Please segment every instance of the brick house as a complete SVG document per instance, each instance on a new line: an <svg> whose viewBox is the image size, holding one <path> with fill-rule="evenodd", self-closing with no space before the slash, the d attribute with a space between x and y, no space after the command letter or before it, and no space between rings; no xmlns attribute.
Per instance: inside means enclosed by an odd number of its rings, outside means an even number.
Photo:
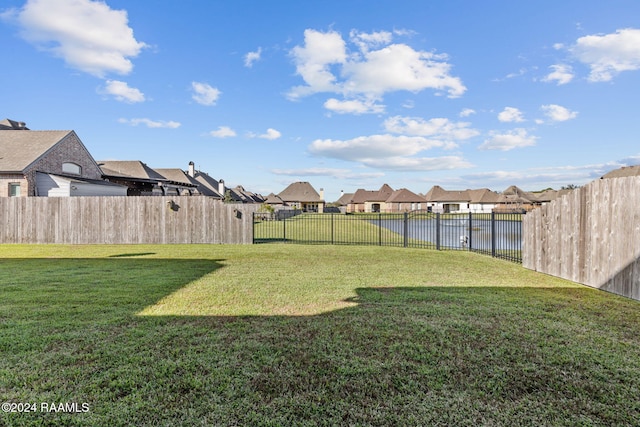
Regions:
<svg viewBox="0 0 640 427"><path fill-rule="evenodd" d="M426 206L426 201L425 197L416 194L405 188L396 190L389 196L385 202L386 206L386 212L404 212L420 210L424 210Z"/></svg>
<svg viewBox="0 0 640 427"><path fill-rule="evenodd" d="M395 191L386 183L381 186L379 190L372 190L358 189L353 195L347 205L346 213L363 212L373 213L380 212L386 212L387 208L386 201Z"/></svg>
<svg viewBox="0 0 640 427"><path fill-rule="evenodd" d="M22 123L6 119L0 122L0 197L50 196L99 195L122 195L122 187L103 181L101 170L76 133L72 130L34 131L29 129Z"/></svg>

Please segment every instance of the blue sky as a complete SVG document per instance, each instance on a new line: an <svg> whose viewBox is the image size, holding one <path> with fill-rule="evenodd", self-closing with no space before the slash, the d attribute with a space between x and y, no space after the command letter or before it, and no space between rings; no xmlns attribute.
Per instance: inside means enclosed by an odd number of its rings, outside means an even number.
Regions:
<svg viewBox="0 0 640 427"><path fill-rule="evenodd" d="M0 116L26 122L32 130L74 129L97 160L141 160L155 168L186 167L189 161L213 176L262 194L280 191L293 181L309 181L317 189L324 188L328 202L359 188L378 189L383 183L425 194L434 184L451 190L486 187L500 191L514 184L528 191L586 183L612 169L640 162L640 2L635 0L491 1L322 0L290 1L175 1L5 0L0 4L0 38L2 42Z"/></svg>

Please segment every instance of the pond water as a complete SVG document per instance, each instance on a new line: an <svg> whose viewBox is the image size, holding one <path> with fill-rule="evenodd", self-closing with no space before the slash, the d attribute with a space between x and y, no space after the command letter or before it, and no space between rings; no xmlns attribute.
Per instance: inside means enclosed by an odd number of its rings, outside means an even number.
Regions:
<svg viewBox="0 0 640 427"><path fill-rule="evenodd" d="M451 249L477 249L490 251L492 243L492 224L490 219L473 219L470 227L468 218L455 218L453 219L440 219L439 223L440 229L439 238L441 247ZM522 240L521 221L507 220L495 220L495 250L521 250ZM407 228L408 238L435 244L438 238L437 221L433 219L420 218L414 219L409 218L407 222ZM402 235L404 231L404 219L383 219L381 220L372 220L371 223L378 225Z"/></svg>

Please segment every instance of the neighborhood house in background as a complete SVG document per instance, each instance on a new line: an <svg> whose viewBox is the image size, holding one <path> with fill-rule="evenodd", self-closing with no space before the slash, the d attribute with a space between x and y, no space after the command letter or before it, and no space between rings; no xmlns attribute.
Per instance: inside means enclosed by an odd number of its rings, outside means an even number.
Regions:
<svg viewBox="0 0 640 427"><path fill-rule="evenodd" d="M24 122L5 119L0 122L0 197L20 197L127 196L200 195L236 203L261 203L265 200L260 195L246 190L241 186L225 188L223 180L215 180L204 172L196 171L192 161L187 171L176 168L153 169L140 160L120 161L96 161L73 130L36 131L29 129Z"/></svg>
<svg viewBox="0 0 640 427"><path fill-rule="evenodd" d="M390 213L422 210L437 213L526 212L546 204L571 191L567 189L557 190L549 189L539 192L527 192L513 185L499 193L488 189L446 190L436 184L423 195L404 188L395 190L386 183L377 190L359 189L353 193L342 193L337 201L327 206L323 188L318 193L309 182L294 182L277 194L271 193L266 198L239 185L229 189L223 179L215 179L205 172L196 170L194 162L190 162L187 170L176 168L152 168L140 160L113 160L95 161L74 130L52 130L38 131L30 130L24 122L5 119L0 122L0 197L20 197L41 196L48 197L97 196L205 196L231 203L265 204L277 211L364 213ZM609 172L602 178L640 175L640 166L630 166Z"/></svg>

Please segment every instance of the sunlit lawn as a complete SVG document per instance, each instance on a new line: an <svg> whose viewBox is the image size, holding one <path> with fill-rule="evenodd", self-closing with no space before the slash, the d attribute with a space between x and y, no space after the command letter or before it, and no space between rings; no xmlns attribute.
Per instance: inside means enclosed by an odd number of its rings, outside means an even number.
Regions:
<svg viewBox="0 0 640 427"><path fill-rule="evenodd" d="M0 397L7 402L76 402L90 405L88 413L0 413L0 425L167 425L554 425L638 425L640 416L640 303L526 270L519 265L471 253L382 247L274 245L244 246L184 245L146 246L100 246L0 245Z"/></svg>

